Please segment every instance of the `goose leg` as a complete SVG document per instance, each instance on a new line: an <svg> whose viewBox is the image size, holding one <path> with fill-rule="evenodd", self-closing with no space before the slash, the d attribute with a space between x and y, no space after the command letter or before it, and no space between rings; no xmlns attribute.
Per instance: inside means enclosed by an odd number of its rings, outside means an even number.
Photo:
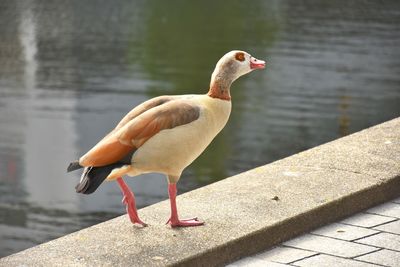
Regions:
<svg viewBox="0 0 400 267"><path fill-rule="evenodd" d="M129 188L128 186L122 178L123 177L118 177L117 180L119 186L122 192L123 196L122 203L126 204L126 210L132 223L134 224L138 224L144 227L148 225L147 224L140 220L140 219L137 212L134 194L133 193Z"/></svg>
<svg viewBox="0 0 400 267"><path fill-rule="evenodd" d="M176 183L169 183L168 186L168 191L170 200L171 210L171 218L166 222L172 226L170 227L184 227L195 226L199 226L204 224L204 222L200 221L196 218L179 220L176 204L176 198L177 192Z"/></svg>

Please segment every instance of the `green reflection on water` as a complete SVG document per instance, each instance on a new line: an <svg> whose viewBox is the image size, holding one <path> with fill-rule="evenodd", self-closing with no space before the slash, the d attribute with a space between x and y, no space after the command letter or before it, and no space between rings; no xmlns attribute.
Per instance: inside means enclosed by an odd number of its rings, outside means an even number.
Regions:
<svg viewBox="0 0 400 267"><path fill-rule="evenodd" d="M129 61L134 64L140 63L149 80L162 81L156 86L150 86L146 90L149 98L164 94L177 94L206 93L209 85L210 76L217 61L222 55L231 50L236 49L246 50L256 56L259 52L263 57L265 52L273 43L279 28L275 14L276 5L271 5L272 8L265 8L265 2L259 1L254 2L250 5L243 1L215 1L160 1L145 1L144 11L145 15L142 33L139 40L132 41L129 53ZM220 179L227 176L225 161L230 153L231 141L230 134L226 131L222 131L205 153L196 160L191 166L197 181L203 183ZM246 100L245 90L234 90L240 81L233 85L233 93L235 104ZM138 56L136 46L139 42L142 49L142 54ZM232 116L230 122L237 120L238 116ZM265 49L261 49L259 44L263 44Z"/></svg>

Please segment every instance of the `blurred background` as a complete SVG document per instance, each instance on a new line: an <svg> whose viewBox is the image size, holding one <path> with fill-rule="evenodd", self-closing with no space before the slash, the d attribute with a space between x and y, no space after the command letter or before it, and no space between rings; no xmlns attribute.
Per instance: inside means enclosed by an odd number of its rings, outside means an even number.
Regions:
<svg viewBox="0 0 400 267"><path fill-rule="evenodd" d="M229 50L242 49L268 62L267 68L239 79L232 87L233 111L226 127L207 150L185 172L179 184L180 193L194 189L257 166L262 165L396 117L400 115L400 1L324 1L304 0L202 1L122 0L118 1L68 0L1 0L0 5L0 256L4 256L125 213L117 183L106 183L91 196L77 195L74 189L81 173L65 173L68 163L83 154L116 125L120 118L133 107L147 99L163 94L207 93L210 76L218 59ZM157 173L126 180L137 195L137 206L143 207L167 198L166 179Z"/></svg>

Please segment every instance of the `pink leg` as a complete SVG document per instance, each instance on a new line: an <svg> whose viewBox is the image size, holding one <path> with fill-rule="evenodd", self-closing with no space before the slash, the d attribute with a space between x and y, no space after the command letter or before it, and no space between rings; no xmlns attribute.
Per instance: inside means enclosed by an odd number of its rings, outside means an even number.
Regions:
<svg viewBox="0 0 400 267"><path fill-rule="evenodd" d="M168 190L170 199L171 209L171 218L166 222L172 226L170 227L180 227L197 226L202 225L205 223L201 221L200 221L196 218L179 220L178 215L176 204L176 198L177 192L176 183L170 183L168 186Z"/></svg>
<svg viewBox="0 0 400 267"><path fill-rule="evenodd" d="M138 215L136 207L135 198L133 193L129 188L128 186L122 178L123 177L118 177L117 180L118 184L121 189L123 196L122 203L126 204L126 209L130 219L132 223L142 225L143 227L147 226L147 224L141 221Z"/></svg>

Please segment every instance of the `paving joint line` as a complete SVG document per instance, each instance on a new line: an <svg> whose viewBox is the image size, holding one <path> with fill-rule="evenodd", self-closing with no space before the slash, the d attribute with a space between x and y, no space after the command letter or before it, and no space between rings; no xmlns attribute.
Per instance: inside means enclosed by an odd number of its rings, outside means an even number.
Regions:
<svg viewBox="0 0 400 267"><path fill-rule="evenodd" d="M351 260L359 262L366 263L374 264L378 266L386 267L390 267L389 266L376 263L374 263L358 259L356 259L356 257L360 257L366 255L377 252L381 250L383 250L386 248L379 248L379 249L366 253L362 254L352 257L343 257L343 256L326 253L313 251L311 252L316 252L317 254L305 257L305 258L293 261L294 262L286 263L277 262L275 263L288 264L293 264L302 260L316 256L321 255L325 255L339 258L347 260ZM297 265L291 265L294 266L299 266ZM306 249L301 249L304 250ZM311 250L306 250L309 251Z"/></svg>
<svg viewBox="0 0 400 267"><path fill-rule="evenodd" d="M366 211L363 212L367 214L377 215L389 218L399 219L400 218L396 217L380 214ZM400 205L399 203L398 205Z"/></svg>
<svg viewBox="0 0 400 267"><path fill-rule="evenodd" d="M344 259L353 259L350 257L344 257L339 255L327 253L319 251L315 251L307 249L306 249L295 247L285 245L285 247L293 248L298 249L300 249L306 251L314 252L314 253L327 255L337 257ZM369 246L376 249L376 250L371 251L371 253L374 252L378 251L382 249L386 249L387 248L382 248L374 246L372 246L363 244L361 245ZM354 257L358 257L358 254L357 256ZM357 242L356 244L358 244Z"/></svg>
<svg viewBox="0 0 400 267"><path fill-rule="evenodd" d="M282 245L284 244L280 245L283 247L290 248L298 249L311 252L318 253L322 253L320 252L311 250L302 248L295 247L287 245Z"/></svg>
<svg viewBox="0 0 400 267"><path fill-rule="evenodd" d="M400 234L395 233L382 230L376 230L379 231L382 233L385 233L395 235L400 236ZM373 230L375 230L374 228Z"/></svg>
<svg viewBox="0 0 400 267"><path fill-rule="evenodd" d="M315 233L311 233L311 232L308 234L316 236L324 237L336 240L347 242L353 243L353 241L367 237L369 237L380 233L379 231L376 233L370 234L363 237L357 238L353 240L348 240L342 239L335 237L328 236L320 234Z"/></svg>
<svg viewBox="0 0 400 267"><path fill-rule="evenodd" d="M396 218L398 219L394 219L394 220L379 224L378 224L372 227L376 227L391 223L397 221L399 221L400 219L400 218ZM386 231L380 230L378 231L382 231L384 232Z"/></svg>
<svg viewBox="0 0 400 267"><path fill-rule="evenodd" d="M393 219L393 220L378 224L377 224L373 226L368 227L359 225L352 224L344 222L337 222L337 223L345 225L353 226L362 228L367 229L373 229L375 227L383 225L389 223L399 220L400 219L390 217L388 217ZM352 217L347 217L350 218ZM356 215L355 213L354 215Z"/></svg>
<svg viewBox="0 0 400 267"><path fill-rule="evenodd" d="M358 256L359 257L374 253L380 251L384 249L385 248L380 248L378 249L373 251L367 252L363 254L358 255L353 257L350 257L350 258L355 260Z"/></svg>
<svg viewBox="0 0 400 267"><path fill-rule="evenodd" d="M383 231L375 230L378 232L370 234L362 237L356 238L352 240L348 240L351 242L357 243L355 241L365 238L373 236L381 233Z"/></svg>
<svg viewBox="0 0 400 267"><path fill-rule="evenodd" d="M400 252L400 250L397 250L389 248L383 247L379 247L375 245L368 244L362 243L355 241L354 243L368 246L376 248L381 248L386 250L390 250L396 252Z"/></svg>
<svg viewBox="0 0 400 267"><path fill-rule="evenodd" d="M383 267L392 267L388 265L383 265L378 263L365 261L364 260L352 259L353 260L358 262L372 264Z"/></svg>
<svg viewBox="0 0 400 267"><path fill-rule="evenodd" d="M317 252L313 251L313 252L317 253L309 256L307 256L301 259L298 259L294 261L287 263L288 264L292 264L299 261L310 258L316 256L324 254L320 252ZM280 263L282 262L277 262Z"/></svg>

